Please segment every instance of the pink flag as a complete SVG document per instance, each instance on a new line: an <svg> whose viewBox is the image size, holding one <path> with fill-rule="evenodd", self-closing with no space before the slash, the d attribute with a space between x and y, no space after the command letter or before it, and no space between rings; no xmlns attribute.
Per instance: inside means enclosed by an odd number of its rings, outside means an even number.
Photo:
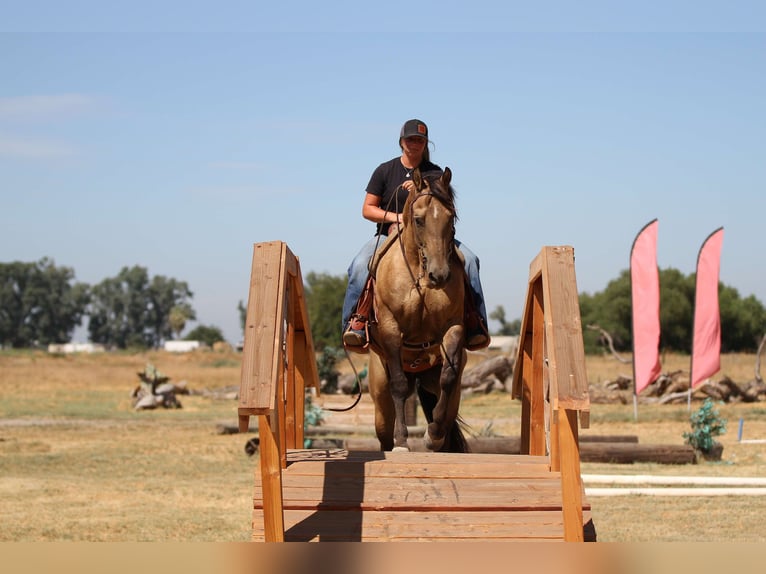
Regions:
<svg viewBox="0 0 766 574"><path fill-rule="evenodd" d="M632 305L634 388L636 395L647 386L657 379L661 372L659 353L660 331L660 304L659 275L657 263L657 238L658 222L656 218L646 225L637 235L632 247L630 261Z"/></svg>
<svg viewBox="0 0 766 574"><path fill-rule="evenodd" d="M693 344L691 363L691 388L695 387L714 374L720 369L720 342L721 336L718 291L721 252L723 236L722 226L708 237L699 251L697 263L694 319Z"/></svg>

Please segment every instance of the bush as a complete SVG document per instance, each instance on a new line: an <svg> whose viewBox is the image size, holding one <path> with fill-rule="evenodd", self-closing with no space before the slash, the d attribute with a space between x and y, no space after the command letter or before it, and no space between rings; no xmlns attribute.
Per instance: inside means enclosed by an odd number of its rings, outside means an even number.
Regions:
<svg viewBox="0 0 766 574"><path fill-rule="evenodd" d="M710 453L716 443L714 437L724 434L726 431L726 419L721 418L711 399L707 398L699 409L691 415L690 420L692 431L684 433L685 443L691 445L695 450L704 454Z"/></svg>

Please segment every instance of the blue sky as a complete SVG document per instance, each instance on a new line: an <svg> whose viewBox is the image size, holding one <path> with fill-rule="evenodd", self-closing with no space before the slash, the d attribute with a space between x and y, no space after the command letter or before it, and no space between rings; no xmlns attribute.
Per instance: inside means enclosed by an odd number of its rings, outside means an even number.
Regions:
<svg viewBox="0 0 766 574"><path fill-rule="evenodd" d="M521 316L529 263L544 245L573 245L579 291L600 291L627 266L634 235L650 220L659 218L658 264L693 273L699 247L712 230L725 227L720 280L766 303L766 257L762 232L766 214L766 10L757 2L650 2L625 8L614 2L544 3L531 7L515 2L324 2L264 2L55 3L30 0L3 8L0 47L0 261L36 261L45 256L74 269L77 280L94 284L133 264L189 283L199 323L218 326L232 343L241 338L237 302L246 300L253 243L282 239L300 259L302 270L341 275L374 226L360 217L364 189L374 167L398 154L397 135L403 121L416 116L429 124L434 162L452 168L459 209L458 237L480 256L488 310L503 305L509 318Z"/></svg>

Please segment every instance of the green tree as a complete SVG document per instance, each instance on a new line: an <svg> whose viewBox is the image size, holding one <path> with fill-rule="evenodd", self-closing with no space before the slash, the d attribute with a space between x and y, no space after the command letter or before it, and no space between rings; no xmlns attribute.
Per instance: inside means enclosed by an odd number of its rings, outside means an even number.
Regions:
<svg viewBox="0 0 766 574"><path fill-rule="evenodd" d="M719 304L722 336L721 345L722 352L745 351L752 351L757 349L761 338L766 330L766 308L752 295L742 300L737 290L720 284L719 289Z"/></svg>
<svg viewBox="0 0 766 574"><path fill-rule="evenodd" d="M38 344L61 343L69 341L76 326L81 324L89 300L89 286L84 283L73 283L74 271L67 267L57 267L51 259L45 258L35 263L16 262L0 264L0 344L20 348Z"/></svg>
<svg viewBox="0 0 766 574"><path fill-rule="evenodd" d="M164 340L172 338L173 331L170 322L170 314L172 309L177 308L186 314L187 320L196 320L196 315L189 301L193 296L186 282L158 275L152 278L148 291L148 314L149 328L152 333L152 346L157 347Z"/></svg>
<svg viewBox="0 0 766 574"><path fill-rule="evenodd" d="M175 307L188 307L189 318L194 318L194 313L188 300L193 296L186 283L161 276L155 276L151 281L146 267L135 266L131 268L124 267L116 277L106 279L92 288L89 329L91 341L119 348L136 347L158 347L162 340L171 337L170 312Z"/></svg>
<svg viewBox="0 0 766 574"><path fill-rule="evenodd" d="M604 291L593 294L584 293L579 296L579 302L582 325L585 326L594 324L598 325L612 336L615 348L619 350L630 348L632 339L631 332L631 293L629 272L623 271L618 278L610 281ZM600 339L600 335L592 330L584 329L583 335L586 351L593 353L603 348Z"/></svg>
<svg viewBox="0 0 766 574"><path fill-rule="evenodd" d="M312 336L315 348L320 351L326 346L342 348L341 334L342 308L347 281L346 276L333 276L324 273L320 274L309 272L306 277L304 289Z"/></svg>
<svg viewBox="0 0 766 574"><path fill-rule="evenodd" d="M499 305L489 314L489 318L498 321L500 324L500 329L494 334L501 336L514 336L519 335L521 327L521 319L515 319L509 323L506 319L506 313L503 306Z"/></svg>
<svg viewBox="0 0 766 574"><path fill-rule="evenodd" d="M691 348L695 297L695 274L685 275L675 268L659 269L660 297L660 345L665 350L689 352ZM616 280L610 281L604 291L593 294L582 293L579 297L582 325L597 324L611 335L616 350L626 351L632 348L632 309L630 271L625 269ZM741 300L736 290L719 282L719 306L721 318L721 347L723 352L740 351L751 351L755 349L766 327L766 311L761 303L753 296ZM603 347L599 334L591 330L585 330L583 334L587 352L596 352Z"/></svg>
<svg viewBox="0 0 766 574"><path fill-rule="evenodd" d="M178 338L185 327L188 320L196 318L194 312L190 305L186 304L181 305L177 305L171 308L168 319L171 330L177 339Z"/></svg>
<svg viewBox="0 0 766 574"><path fill-rule="evenodd" d="M244 336L247 313L247 306L240 300L237 307L238 312L240 320L240 325L242 332L243 338Z"/></svg>
<svg viewBox="0 0 766 574"><path fill-rule="evenodd" d="M225 340L221 330L217 327L213 326L199 325L189 332L189 333L184 340L199 341L211 347L217 342Z"/></svg>

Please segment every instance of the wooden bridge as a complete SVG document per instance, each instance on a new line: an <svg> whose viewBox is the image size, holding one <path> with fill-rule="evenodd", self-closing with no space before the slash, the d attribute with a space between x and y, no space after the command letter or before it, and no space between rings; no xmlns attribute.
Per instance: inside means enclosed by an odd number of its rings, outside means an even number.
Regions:
<svg viewBox="0 0 766 574"><path fill-rule="evenodd" d="M530 265L529 283L513 383L513 397L522 401L521 455L323 450L303 449L305 388L319 385L299 262L283 241L254 244L243 354L239 408L239 429L248 430L250 416L258 416L260 459L255 481L253 524L253 541L331 541L542 540L581 541L596 540L580 474L578 425L588 428L589 403L572 247L544 247Z"/></svg>

